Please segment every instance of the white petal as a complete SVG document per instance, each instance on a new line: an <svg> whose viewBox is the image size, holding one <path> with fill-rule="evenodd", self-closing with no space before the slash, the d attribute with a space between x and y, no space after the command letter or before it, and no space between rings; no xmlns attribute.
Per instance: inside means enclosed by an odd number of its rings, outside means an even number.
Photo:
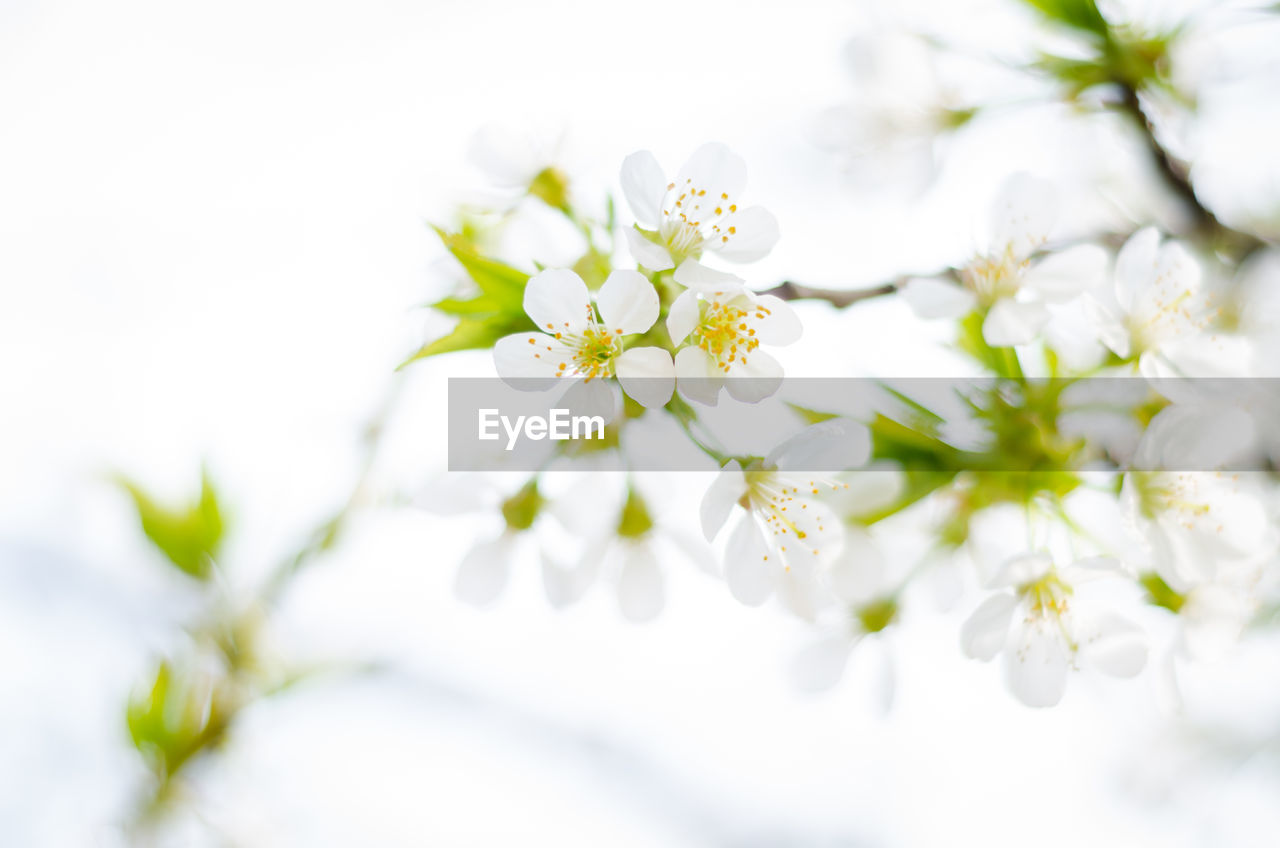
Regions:
<svg viewBox="0 0 1280 848"><path fill-rule="evenodd" d="M1115 677L1128 678L1136 676L1145 666L1148 650L1146 636L1139 627L1117 616L1108 615L1090 623L1079 635L1080 651L1087 662L1102 673Z"/></svg>
<svg viewBox="0 0 1280 848"><path fill-rule="evenodd" d="M761 343L776 346L785 346L793 343L801 337L803 329L798 315L790 304L773 295L761 295L751 297L754 303L766 316L756 323L757 337Z"/></svg>
<svg viewBox="0 0 1280 848"><path fill-rule="evenodd" d="M728 539L725 555L724 576L732 595L740 602L749 606L760 606L772 595L774 587L772 571L781 565L769 562L769 553L762 534L755 521L745 514Z"/></svg>
<svg viewBox="0 0 1280 848"><path fill-rule="evenodd" d="M1017 587L1039 580L1049 572L1053 565L1052 557L1044 553L1032 552L1016 555L1003 562L1000 568L986 584L987 588L996 589Z"/></svg>
<svg viewBox="0 0 1280 848"><path fill-rule="evenodd" d="M1118 356L1124 359L1129 357L1132 349L1129 331L1125 325L1122 318L1093 296L1088 294L1083 300L1086 314L1095 328L1099 341Z"/></svg>
<svg viewBox="0 0 1280 848"><path fill-rule="evenodd" d="M490 177L497 186L505 188L526 188L540 166L535 160L533 149L528 140L506 128L490 123L476 131L471 137L468 147L468 159Z"/></svg>
<svg viewBox="0 0 1280 848"><path fill-rule="evenodd" d="M837 597L849 604L864 604L873 600L888 588L884 584L886 565L884 556L867 531L859 527L846 527L842 553L827 567L826 574L828 586Z"/></svg>
<svg viewBox="0 0 1280 848"><path fill-rule="evenodd" d="M673 345L679 345L683 342L697 325L700 315L700 308L697 293L693 290L686 290L680 294L670 306L666 323L669 336Z"/></svg>
<svg viewBox="0 0 1280 848"><path fill-rule="evenodd" d="M626 350L615 360L615 373L625 393L647 408L663 407L671 398L675 385L675 368L670 352L658 347L639 347Z"/></svg>
<svg viewBox="0 0 1280 848"><path fill-rule="evenodd" d="M1005 652L1007 677L1011 689L1023 704L1034 707L1048 707L1058 704L1064 695L1070 662L1070 653L1056 622L1037 616L1020 628L1012 649Z"/></svg>
<svg viewBox="0 0 1280 848"><path fill-rule="evenodd" d="M1025 258L1042 246L1047 239L1058 214L1057 192L1051 183L1023 172L1012 174L1005 182L991 207L989 238L986 251L990 255L998 255L1009 249L1015 258Z"/></svg>
<svg viewBox="0 0 1280 848"><path fill-rule="evenodd" d="M648 546L643 544L631 544L624 547L622 568L618 580L617 592L620 609L626 619L635 623L642 623L651 620L661 612L664 604L664 591L663 576L656 559Z"/></svg>
<svg viewBox="0 0 1280 848"><path fill-rule="evenodd" d="M674 361L676 372L678 389L683 396L691 400L711 406L717 405L720 390L724 382L722 373L716 366L714 358L698 347L686 347L677 352Z"/></svg>
<svg viewBox="0 0 1280 848"><path fill-rule="evenodd" d="M726 260L733 262L752 262L767 256L779 239L779 229L775 216L762 207L753 206L725 216L720 225L722 231L715 233L707 244L707 248L715 251Z"/></svg>
<svg viewBox="0 0 1280 848"><path fill-rule="evenodd" d="M870 433L865 425L851 418L839 417L808 426L775 447L765 458L765 466L784 470L834 472L860 467L870 459L871 445Z"/></svg>
<svg viewBox="0 0 1280 848"><path fill-rule="evenodd" d="M1001 592L990 597L979 606L964 623L961 632L961 647L966 656L988 662L1005 646L1012 617L1018 602L1013 593Z"/></svg>
<svg viewBox="0 0 1280 848"><path fill-rule="evenodd" d="M900 294L918 317L928 320L946 318L959 318L971 312L977 305L976 297L968 290L957 284L935 278L913 278L901 289Z"/></svg>
<svg viewBox="0 0 1280 848"><path fill-rule="evenodd" d="M706 192L706 196L717 202L727 193L731 201L739 196L746 184L746 166L744 160L731 152L723 143L706 143L694 152L679 173L674 191L678 194L689 188Z"/></svg>
<svg viewBox="0 0 1280 848"><path fill-rule="evenodd" d="M576 273L568 269L550 269L533 276L527 283L524 294L524 309L540 330L550 333L565 332L579 332L587 327L591 308L590 297L586 285Z"/></svg>
<svg viewBox="0 0 1280 848"><path fill-rule="evenodd" d="M618 413L621 400L616 387L612 381L605 379L574 379L555 404L556 408L567 409L571 415L582 416L598 416L604 419L606 425L612 422Z"/></svg>
<svg viewBox="0 0 1280 848"><path fill-rule="evenodd" d="M607 330L616 334L626 335L647 332L657 320L660 312L659 296L655 288L643 274L629 270L616 270L610 273L597 294L597 304L601 318Z"/></svg>
<svg viewBox="0 0 1280 848"><path fill-rule="evenodd" d="M747 356L743 356L731 366L731 371L724 381L725 387L734 399L748 403L755 403L774 394L780 386L783 378L783 368L772 356L758 349Z"/></svg>
<svg viewBox="0 0 1280 848"><path fill-rule="evenodd" d="M659 163L650 151L642 150L631 154L623 160L620 177L624 194L636 220L642 227L652 230L657 229L661 220L662 203L667 190L668 181Z"/></svg>
<svg viewBox="0 0 1280 848"><path fill-rule="evenodd" d="M468 552L461 562L455 577L454 594L460 601L476 606L485 606L497 599L507 584L516 537L510 533L504 533L498 538L482 542Z"/></svg>
<svg viewBox="0 0 1280 848"><path fill-rule="evenodd" d="M775 584L774 592L781 604L796 617L807 622L816 622L820 612L831 605L834 599L821 580L817 564L805 561L803 565L793 565L787 569L771 568Z"/></svg>
<svg viewBox="0 0 1280 848"><path fill-rule="evenodd" d="M544 553L541 561L544 592L553 609L562 609L580 601L597 578L603 560L614 540L610 533L595 539L587 548L576 566L566 567L554 561Z"/></svg>
<svg viewBox="0 0 1280 848"><path fill-rule="evenodd" d="M665 247L650 241L643 234L632 228L628 228L624 230L630 253L637 264L652 271L661 271L670 269L674 266L669 253Z"/></svg>
<svg viewBox="0 0 1280 848"><path fill-rule="evenodd" d="M842 634L832 634L820 640L810 643L793 656L788 669L790 680L797 689L807 692L820 692L830 690L840 681L850 656L853 642L849 635Z"/></svg>
<svg viewBox="0 0 1280 848"><path fill-rule="evenodd" d="M720 471L704 496L700 506L700 515L701 525L704 535L708 541L713 540L728 517L733 507L746 491L746 480L740 465L736 460L730 460Z"/></svg>
<svg viewBox="0 0 1280 848"><path fill-rule="evenodd" d="M1001 347L1025 344L1031 342L1039 331L1048 321L1050 316L1046 307L1039 303L1021 303L1005 297L994 304L988 314L983 325L983 336L987 343L994 347Z"/></svg>
<svg viewBox="0 0 1280 848"><path fill-rule="evenodd" d="M1116 295L1119 306L1127 313L1132 311L1138 294L1146 289L1154 279L1160 236L1159 231L1154 227L1147 227L1131 236L1118 253L1115 266Z"/></svg>
<svg viewBox="0 0 1280 848"><path fill-rule="evenodd" d="M498 376L520 390L544 390L553 386L561 363L570 363L573 353L557 340L543 333L522 333L503 337L494 344L494 363Z"/></svg>
<svg viewBox="0 0 1280 848"><path fill-rule="evenodd" d="M730 293L744 290L743 279L731 273L718 271L707 267L694 259L685 259L673 275L676 282L688 288L707 293Z"/></svg>
<svg viewBox="0 0 1280 848"><path fill-rule="evenodd" d="M1023 277L1023 285L1040 293L1043 298L1051 302L1063 302L1096 288L1105 282L1109 260L1107 252L1100 246L1085 243L1051 255L1031 266Z"/></svg>

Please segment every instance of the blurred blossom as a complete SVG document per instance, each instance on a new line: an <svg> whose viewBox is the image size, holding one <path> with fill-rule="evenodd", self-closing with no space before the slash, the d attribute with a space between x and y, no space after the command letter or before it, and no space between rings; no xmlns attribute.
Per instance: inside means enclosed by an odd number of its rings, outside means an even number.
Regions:
<svg viewBox="0 0 1280 848"><path fill-rule="evenodd" d="M994 347L1027 344L1047 324L1051 316L1047 304L1071 301L1102 281L1108 262L1105 251L1095 245L1082 244L1036 259L1036 254L1047 241L1058 215L1058 198L1052 184L1025 173L1016 173L1007 179L990 207L986 240L975 259L959 270L960 284L936 278L913 278L903 290L903 296L921 318L958 318L978 309L986 310L982 328L986 343Z"/></svg>
<svg viewBox="0 0 1280 848"><path fill-rule="evenodd" d="M940 137L968 123L975 110L961 105L939 78L931 46L922 38L904 32L862 34L849 41L841 53L854 90L848 102L827 108L815 119L811 137L819 147L837 156L845 170L857 181L919 190L932 181L937 167L936 150Z"/></svg>
<svg viewBox="0 0 1280 848"><path fill-rule="evenodd" d="M1088 586L1099 578L1119 577L1119 564L1107 558L1087 559L1059 568L1046 553L1029 553L1010 559L988 583L988 589L999 590L980 605L965 623L960 639L966 655L986 662L1003 651L1008 682L1015 695L1030 707L1055 706L1064 696L1069 672L1086 666L1113 677L1130 678L1141 672L1147 657L1147 644L1140 628L1091 600Z"/></svg>

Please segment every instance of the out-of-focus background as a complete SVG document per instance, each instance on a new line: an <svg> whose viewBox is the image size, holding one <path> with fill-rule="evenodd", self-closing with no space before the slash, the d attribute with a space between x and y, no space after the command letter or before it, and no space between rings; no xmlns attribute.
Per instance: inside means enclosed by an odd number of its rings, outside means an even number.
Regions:
<svg viewBox="0 0 1280 848"><path fill-rule="evenodd" d="M164 497L185 497L207 466L227 506L226 595L245 592L344 500L361 467L360 431L386 394L395 367L438 327L419 307L449 289L442 249L428 227L490 184L468 161L469 138L495 121L545 144L565 131L559 159L583 197L604 197L625 154L648 147L672 170L703 141L725 141L749 162L749 198L777 214L783 239L750 280L855 287L954 261L973 249L974 220L1008 172L1031 169L1065 189L1067 232L1172 213L1124 124L1055 104L1002 65L1031 55L1042 37L1026 8L1010 0L891 3L653 2L103 3L10 1L0 9L0 775L0 845L120 846L148 778L125 726L125 705L200 606L196 590L149 546L112 474L123 472ZM1118 687L1082 679L1059 709L1031 712L1006 694L997 669L965 662L956 641L966 608L918 604L890 646L897 693L887 714L877 703L885 668L858 655L835 693L809 698L788 687L784 666L806 633L778 610L739 607L721 585L683 563L669 569L668 607L651 625L628 625L605 590L566 612L547 607L533 561L519 563L502 602L482 612L456 602L450 589L457 560L497 519L446 519L409 507L358 520L340 544L301 574L267 624L273 650L295 664L337 668L251 707L215 755L194 766L192 799L162 837L170 845L924 845L1272 845L1280 826L1280 682L1275 635L1250 636L1229 659L1186 676L1184 713L1161 710L1149 681ZM942 72L949 86L1004 103L953 145L930 188L866 184L814 141L817 116L854 96L844 52L850 37L915 26L959 45ZM1205 79L1192 151L1202 192L1228 219L1260 214L1278 195L1276 26L1228 9L1227 26L1206 32L1188 63ZM794 374L934 375L951 366L942 329L913 320L904 304L885 298L841 312L803 306L807 337L783 361ZM442 482L444 378L492 373L486 353L437 357L406 373L397 419L373 474L381 489L412 497ZM690 474L672 485L676 512L696 503L706 479ZM549 252L554 239L535 218L519 238ZM1128 8L1136 22L1188 4Z"/></svg>

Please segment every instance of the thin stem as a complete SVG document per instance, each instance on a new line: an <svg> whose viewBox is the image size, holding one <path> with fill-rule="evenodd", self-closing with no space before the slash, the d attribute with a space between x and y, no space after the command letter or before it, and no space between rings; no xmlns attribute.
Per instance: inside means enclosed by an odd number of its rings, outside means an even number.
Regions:
<svg viewBox="0 0 1280 848"><path fill-rule="evenodd" d="M1192 233L1207 241L1212 245L1240 258L1264 245L1256 236L1228 227L1200 200L1190 179L1190 166L1176 156L1162 144L1158 137L1154 123L1143 106L1137 89L1129 83L1120 82L1121 98L1119 109L1132 119L1141 136L1152 163L1164 183L1182 203L1191 216L1193 223Z"/></svg>
<svg viewBox="0 0 1280 848"><path fill-rule="evenodd" d="M907 282L908 277L902 277L892 281L865 289L845 290L828 289L810 286L790 281L785 281L772 288L757 293L761 295L773 295L785 301L804 300L819 300L827 302L836 308L844 308L860 302L893 294L899 291Z"/></svg>

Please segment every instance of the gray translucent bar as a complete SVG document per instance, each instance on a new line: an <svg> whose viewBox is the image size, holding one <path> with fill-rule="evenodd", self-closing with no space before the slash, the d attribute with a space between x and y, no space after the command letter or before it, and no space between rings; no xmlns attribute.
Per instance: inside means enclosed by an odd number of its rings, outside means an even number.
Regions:
<svg viewBox="0 0 1280 848"><path fill-rule="evenodd" d="M790 470L813 472L846 471L851 453L869 439L872 459L893 461L906 470L937 471L1041 472L1098 469L1166 471L1270 471L1280 458L1280 379L1147 379L1134 376L1078 379L914 378L883 380L844 378L682 381L673 401L664 408L647 410L624 398L615 381L513 380L450 377L448 396L448 454L450 471L529 471L571 468L576 470L697 471L715 467L728 458L761 462L815 421L834 416L841 427L823 428L828 450L789 450ZM662 385L630 386L639 397ZM715 406L698 401L715 396Z"/></svg>

